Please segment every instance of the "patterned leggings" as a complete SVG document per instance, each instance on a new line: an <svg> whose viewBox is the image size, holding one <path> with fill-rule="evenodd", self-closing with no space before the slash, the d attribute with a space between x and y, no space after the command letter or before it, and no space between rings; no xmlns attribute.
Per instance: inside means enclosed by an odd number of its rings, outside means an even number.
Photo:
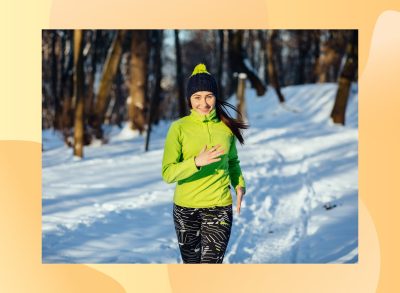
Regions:
<svg viewBox="0 0 400 293"><path fill-rule="evenodd" d="M183 263L222 263L231 232L232 220L232 205L222 207L202 208L188 208L179 206L174 204L173 211L174 222L180 250L183 261Z"/></svg>

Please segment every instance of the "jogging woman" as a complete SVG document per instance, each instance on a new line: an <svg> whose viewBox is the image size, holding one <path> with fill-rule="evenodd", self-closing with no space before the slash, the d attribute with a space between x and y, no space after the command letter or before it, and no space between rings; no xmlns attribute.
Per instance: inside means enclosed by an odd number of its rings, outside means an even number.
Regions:
<svg viewBox="0 0 400 293"><path fill-rule="evenodd" d="M174 196L173 215L175 227L183 263L222 263L229 239L232 225L232 204L231 187L235 190L237 197L237 212L239 214L242 198L245 193L245 183L239 163L236 146L236 139L243 145L244 141L240 130L248 127L243 121L232 118L228 113L226 106L237 112L236 108L219 98L217 84L214 78L207 70L204 64L197 64L187 84L187 100L191 109L190 114L172 123L166 138L162 166L162 177L168 183L177 182Z"/></svg>

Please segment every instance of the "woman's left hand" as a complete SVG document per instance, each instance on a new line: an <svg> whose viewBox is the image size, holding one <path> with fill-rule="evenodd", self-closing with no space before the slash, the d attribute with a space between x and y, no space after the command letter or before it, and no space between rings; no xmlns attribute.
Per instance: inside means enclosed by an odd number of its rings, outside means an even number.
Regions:
<svg viewBox="0 0 400 293"><path fill-rule="evenodd" d="M245 188L238 186L236 188L237 202L237 206L236 210L237 214L240 214L241 205L243 196L244 196L245 192Z"/></svg>

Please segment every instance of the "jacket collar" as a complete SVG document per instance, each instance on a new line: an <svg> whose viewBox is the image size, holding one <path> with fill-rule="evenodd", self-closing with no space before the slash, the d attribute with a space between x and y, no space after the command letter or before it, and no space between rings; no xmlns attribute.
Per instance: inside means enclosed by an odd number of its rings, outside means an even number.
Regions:
<svg viewBox="0 0 400 293"><path fill-rule="evenodd" d="M193 119L197 121L204 122L212 121L214 122L218 122L219 120L219 119L216 113L216 109L214 108L209 114L205 115L203 115L197 112L196 110L192 109L190 110L191 114L189 116Z"/></svg>

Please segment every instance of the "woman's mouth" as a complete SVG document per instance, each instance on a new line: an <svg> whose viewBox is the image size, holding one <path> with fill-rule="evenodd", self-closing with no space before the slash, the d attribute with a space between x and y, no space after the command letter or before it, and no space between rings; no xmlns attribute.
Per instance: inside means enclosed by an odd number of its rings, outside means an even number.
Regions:
<svg viewBox="0 0 400 293"><path fill-rule="evenodd" d="M199 109L200 111L204 113L208 113L210 109Z"/></svg>

